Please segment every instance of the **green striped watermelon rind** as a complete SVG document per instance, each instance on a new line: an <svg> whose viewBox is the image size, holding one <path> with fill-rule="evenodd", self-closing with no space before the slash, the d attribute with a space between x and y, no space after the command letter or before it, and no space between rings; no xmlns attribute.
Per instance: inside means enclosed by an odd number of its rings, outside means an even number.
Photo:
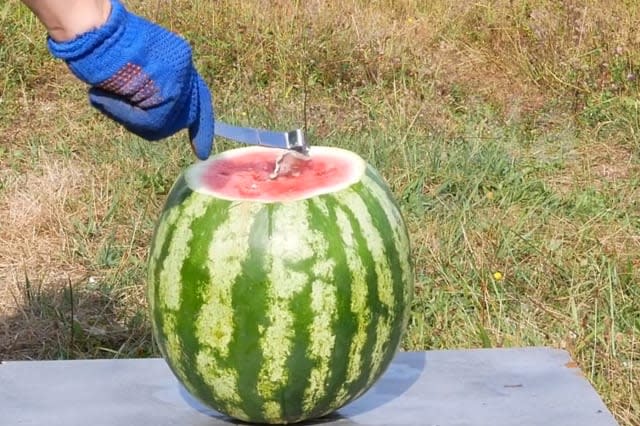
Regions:
<svg viewBox="0 0 640 426"><path fill-rule="evenodd" d="M171 191L154 233L148 269L148 296L155 339L170 368L189 392L205 404L227 415L246 421L262 423L291 423L326 415L359 397L373 385L387 368L399 346L408 318L414 282L408 233L400 211L388 187L375 169L367 164L356 181L340 190L295 201L268 203L260 201L229 200L192 190L188 184L189 168L177 181Z"/></svg>

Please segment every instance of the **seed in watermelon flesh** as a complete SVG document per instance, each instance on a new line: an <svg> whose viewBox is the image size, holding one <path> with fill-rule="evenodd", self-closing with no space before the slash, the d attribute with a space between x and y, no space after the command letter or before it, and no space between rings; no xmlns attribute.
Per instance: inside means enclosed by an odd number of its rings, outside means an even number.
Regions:
<svg viewBox="0 0 640 426"><path fill-rule="evenodd" d="M297 173L268 178L281 151L266 148L252 147L231 150L189 167L173 186L154 232L148 268L148 297L154 334L162 355L180 382L193 396L212 408L240 420L258 423L292 423L327 415L362 395L374 384L389 365L399 345L408 317L413 291L413 274L408 233L397 205L381 176L355 153L334 148L312 147L309 161L299 166Z"/></svg>

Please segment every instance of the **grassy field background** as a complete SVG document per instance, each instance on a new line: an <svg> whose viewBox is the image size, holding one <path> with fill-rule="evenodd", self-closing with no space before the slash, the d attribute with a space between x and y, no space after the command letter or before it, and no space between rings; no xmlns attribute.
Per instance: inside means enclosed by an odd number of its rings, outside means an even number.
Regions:
<svg viewBox="0 0 640 426"><path fill-rule="evenodd" d="M303 125L306 90L308 126L312 143L346 147L359 153L382 171L400 202L412 234L417 281L417 295L404 349L433 349L544 345L568 350L622 425L640 425L640 3L629 0L557 0L453 2L441 0L250 1L130 0L128 7L184 35L191 42L198 68L212 88L218 117L229 122L286 129ZM44 29L17 0L4 0L0 6L0 359L40 359L154 356L144 296L146 255L153 225L169 188L182 168L194 161L184 132L160 143L148 143L128 134L87 106L86 88L46 52Z"/></svg>

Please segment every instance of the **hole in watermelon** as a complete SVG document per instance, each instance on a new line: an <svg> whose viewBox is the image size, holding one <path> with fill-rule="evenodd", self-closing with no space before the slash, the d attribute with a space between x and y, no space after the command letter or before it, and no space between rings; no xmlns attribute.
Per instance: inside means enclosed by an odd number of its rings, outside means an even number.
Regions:
<svg viewBox="0 0 640 426"><path fill-rule="evenodd" d="M290 176L297 177L302 173L301 168L305 168L305 163L309 161L311 157L292 151L288 151L278 156L275 162L275 166L273 171L268 178L272 179L276 179L281 176Z"/></svg>
<svg viewBox="0 0 640 426"><path fill-rule="evenodd" d="M361 158L352 152L335 148L321 147L312 147L307 160L285 160L277 175L273 175L277 160L282 156L283 150L255 147L249 147L227 151L208 160L194 165L187 173L187 181L193 190L226 199L238 200L242 199L268 202L283 201L308 198L319 194L333 192L347 187L358 181L364 172L365 164Z"/></svg>

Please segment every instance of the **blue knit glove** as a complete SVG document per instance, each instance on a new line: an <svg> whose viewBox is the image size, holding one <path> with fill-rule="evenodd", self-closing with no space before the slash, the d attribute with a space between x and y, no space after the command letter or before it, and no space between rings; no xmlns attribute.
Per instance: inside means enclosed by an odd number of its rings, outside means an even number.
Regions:
<svg viewBox="0 0 640 426"><path fill-rule="evenodd" d="M55 57L65 60L71 71L81 80L90 85L89 96L92 105L130 131L148 140L158 140L169 136L187 127L193 150L198 159L206 159L211 151L214 134L214 114L210 93L206 84L194 68L190 46L185 40L161 27L127 11L119 1L112 0L112 10L108 21L97 29L84 33L69 41L57 42L49 38L48 43L49 50Z"/></svg>

